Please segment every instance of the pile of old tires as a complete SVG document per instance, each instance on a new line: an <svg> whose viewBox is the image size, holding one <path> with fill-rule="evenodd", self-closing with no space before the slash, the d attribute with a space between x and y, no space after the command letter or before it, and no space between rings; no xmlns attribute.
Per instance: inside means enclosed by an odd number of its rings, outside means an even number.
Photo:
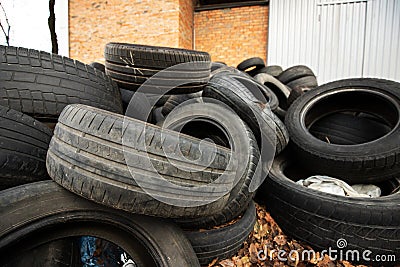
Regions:
<svg viewBox="0 0 400 267"><path fill-rule="evenodd" d="M346 239L348 249L369 249L375 254L393 254L400 258L400 133L400 84L392 81L373 79L347 79L318 86L315 74L307 66L295 66L284 70L278 66L266 66L261 58L249 58L234 68L219 62L211 62L208 53L189 50L109 42L105 48L105 65L94 62L90 66L68 58L31 49L0 46L0 208L0 253L2 266L83 266L82 248L75 242L79 236L90 236L106 240L116 246L124 255L105 255L122 266L198 266L233 256L246 240L256 221L256 214L253 198L263 203L286 233L319 249L334 247L338 239ZM312 175L326 175L340 179L350 184L377 184L382 190L383 196L376 198L341 197L304 187L294 182Z"/></svg>

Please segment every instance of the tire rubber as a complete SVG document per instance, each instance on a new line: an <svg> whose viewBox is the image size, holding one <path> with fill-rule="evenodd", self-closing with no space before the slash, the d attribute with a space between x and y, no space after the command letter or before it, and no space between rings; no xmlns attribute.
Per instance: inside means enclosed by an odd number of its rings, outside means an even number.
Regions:
<svg viewBox="0 0 400 267"><path fill-rule="evenodd" d="M101 71L105 73L105 65L101 63L97 62L93 62L89 64L91 66L96 69Z"/></svg>
<svg viewBox="0 0 400 267"><path fill-rule="evenodd" d="M297 79L308 76L315 76L313 72L309 67L302 65L298 65L289 68L283 71L278 77L278 78L282 83L287 84Z"/></svg>
<svg viewBox="0 0 400 267"><path fill-rule="evenodd" d="M55 122L65 106L76 103L85 104L118 113L122 113L122 105L119 91L115 83L107 76L102 72L90 66L75 60L46 52L23 48L0 46L0 105L6 106L31 116L42 121L48 121Z"/></svg>
<svg viewBox="0 0 400 267"><path fill-rule="evenodd" d="M61 114L50 145L47 157L47 169L51 178L67 189L90 200L118 209L140 214L174 218L185 217L197 217L218 214L228 202L230 192L225 180L217 181L212 185L215 190L212 194L208 190L184 191L183 189L197 185L205 185L217 179L226 169L230 170L230 150L203 142L200 147L201 140L187 136L168 130L161 131L160 127L137 120L88 106L78 105L70 105ZM171 205L169 201L175 200L178 195L180 200L197 204L189 207ZM166 180L182 187L175 188L166 184ZM209 157L213 156L212 161L208 162ZM209 202L217 197L215 202ZM178 150L185 156L179 155ZM198 172L199 167L204 170ZM135 173L134 180L131 173ZM146 192L153 192L151 196ZM159 196L158 200L152 196ZM136 181L142 181L139 185ZM210 204L201 204L206 202Z"/></svg>
<svg viewBox="0 0 400 267"><path fill-rule="evenodd" d="M189 242L180 229L166 221L151 217L136 215L105 207L84 199L67 191L52 181L42 181L5 190L0 193L0 214L2 219L0 223L0 253L8 257L1 257L1 265L31 249L48 242L62 238L81 236L94 236L110 241L122 248L126 253L132 257L138 266L199 266L198 260ZM31 261L40 261L40 259L31 259Z"/></svg>
<svg viewBox="0 0 400 267"><path fill-rule="evenodd" d="M356 183L366 183L382 181L398 177L400 173L400 148L399 144L400 128L400 83L386 80L366 78L335 81L318 87L304 94L295 101L289 109L285 121L286 125L294 145L294 151L303 165L318 174L326 175L342 179L351 184ZM311 134L308 129L321 118L331 114L345 111L371 114L379 117L391 127L392 131L385 135L370 142L353 145L339 145L320 140Z"/></svg>
<svg viewBox="0 0 400 267"><path fill-rule="evenodd" d="M0 106L0 190L23 184L46 179L50 179L45 168L47 150L52 136L51 130L43 124L29 116L6 107Z"/></svg>
<svg viewBox="0 0 400 267"><path fill-rule="evenodd" d="M276 154L280 153L289 142L289 135L282 121L266 107L262 104L254 96L243 84L225 73L220 73L212 78L203 91L203 97L207 97L216 99L226 104L236 112L243 121L247 124L254 134L259 145L261 144L261 133L268 140L272 142L276 142ZM256 110L261 116L263 127L268 127L261 130L256 115L252 110Z"/></svg>
<svg viewBox="0 0 400 267"><path fill-rule="evenodd" d="M306 77L299 78L288 83L287 82L287 86L293 89L297 87L301 88L303 91L306 90L310 90L318 86L318 84L317 80L315 76L304 76Z"/></svg>
<svg viewBox="0 0 400 267"><path fill-rule="evenodd" d="M254 58L250 58L243 61L237 66L237 70L238 69L242 71L245 71L251 68L256 69L260 69L266 66L264 60L258 57L252 57Z"/></svg>
<svg viewBox="0 0 400 267"><path fill-rule="evenodd" d="M400 254L400 217L396 215L400 213L400 192L377 198L363 198L343 197L321 192L299 185L294 182L300 178L301 169L290 167L298 161L290 154L281 153L275 160L268 177L258 192L258 196L262 196L267 210L286 234L294 238L305 242L315 249L324 250L329 248L336 249L338 240L345 239L347 243L346 247L342 249L344 253L349 250L358 250L360 254L367 249L372 251L371 257L379 254L384 255L395 254L398 261ZM289 172L288 168L294 168L291 172L294 176L290 176L294 181L288 178L285 174ZM371 261L365 265L377 264L382 267L383 262L375 263ZM388 262L388 266L393 266L394 262Z"/></svg>
<svg viewBox="0 0 400 267"><path fill-rule="evenodd" d="M223 140L227 140L229 147L242 147L241 151L248 151L248 158L244 159L241 164L247 164L242 176L231 192L228 203L221 212L209 216L205 216L193 219L181 219L176 221L182 227L189 229L201 228L204 229L210 229L214 227L228 222L242 214L249 204L254 195L254 192L250 192L249 187L252 180L258 180L262 177L255 177L260 174L255 171L260 159L260 153L254 135L249 128L238 116L234 111L219 104L210 102L200 103L191 103L178 107L174 112L169 115L163 125L164 128L189 134L197 138L204 139L209 138L218 144L219 139L215 139L218 137ZM200 124L193 124L197 117Z"/></svg>
<svg viewBox="0 0 400 267"><path fill-rule="evenodd" d="M108 43L105 48L106 72L122 88L136 91L143 83L152 77L152 84L157 85L162 93L163 94L190 93L201 90L208 81L210 76L210 55L205 52L191 50L172 48L121 43ZM160 71L181 63L187 63L194 62L183 70L179 69L175 69L165 72L165 76L153 76ZM168 88L169 85L175 85L178 80L185 84L167 92L159 88ZM151 88L147 88L143 90L148 90Z"/></svg>
<svg viewBox="0 0 400 267"><path fill-rule="evenodd" d="M216 258L220 261L224 259L232 257L240 248L247 239L252 230L253 231L256 220L256 211L254 202L252 202L242 216L235 223L215 229L209 230L185 231L185 233L192 245L202 266L206 266Z"/></svg>

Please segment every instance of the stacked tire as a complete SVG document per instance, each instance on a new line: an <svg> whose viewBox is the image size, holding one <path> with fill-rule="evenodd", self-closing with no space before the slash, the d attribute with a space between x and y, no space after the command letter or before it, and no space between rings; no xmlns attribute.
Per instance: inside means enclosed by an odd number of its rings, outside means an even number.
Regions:
<svg viewBox="0 0 400 267"><path fill-rule="evenodd" d="M318 86L314 73L307 66L295 66L284 70L278 66L267 66L261 58L249 58L234 68L220 62L211 63L209 54L199 51L121 43L108 43L105 48L105 66L94 61L90 66L68 58L30 49L0 46L0 209L0 254L8 256L0 259L1 266L65 266L94 263L86 257L90 249L77 242L83 237L107 240L107 247L115 248L111 254L96 248L96 256L106 254L121 266L205 266L235 255L253 230L256 219L254 198L263 203L286 233L321 250L335 247L338 240L346 240L348 250L371 250L374 255L380 254L400 256L399 186L400 164L399 128L400 122L400 83L377 79L347 79ZM365 183L380 186L383 196L375 199L344 197L318 191L295 182L313 175L331 176L351 185Z"/></svg>
<svg viewBox="0 0 400 267"><path fill-rule="evenodd" d="M283 124L267 107L277 105L277 99L271 91L246 75L223 72L210 78L210 56L205 52L127 44L109 43L105 48L106 65L94 62L90 66L64 57L24 48L1 47L1 79L0 112L2 123L0 134L1 146L1 176L0 211L3 219L0 225L0 252L11 256L1 261L3 266L24 266L34 256L34 264L42 266L58 266L78 264L83 258L76 240L82 236L92 236L112 242L130 256L137 265L188 266L206 265L217 258L221 260L235 254L253 229L256 219L256 214L253 200L256 185L260 184L266 168L262 162L266 158L261 152L262 141L266 140L273 154L281 152L288 142L287 132ZM150 113L158 125L146 123L147 119L139 120L132 116L122 116L123 104L130 113ZM144 102L153 103L160 113L157 118L153 105L148 111ZM240 111L247 107L254 115Z"/></svg>
<svg viewBox="0 0 400 267"><path fill-rule="evenodd" d="M371 260L377 255L393 255L397 259L400 255L400 223L397 216L400 206L400 165L398 159L400 148L399 144L400 84L393 81L366 78L340 80L323 85L301 95L290 107L286 115L285 122L292 142L283 154L276 158L266 181L258 192L258 199L266 204L268 210L284 231L295 238L306 242L312 246L321 250L331 248L356 251L371 251ZM350 185L365 184L378 186L382 193L380 197L374 198L341 196L323 192L306 187L295 182L314 175L328 176L344 181ZM366 259L361 257L353 261L367 264L372 263ZM343 241L339 245L339 240L345 240L346 245L342 247Z"/></svg>
<svg viewBox="0 0 400 267"><path fill-rule="evenodd" d="M159 102L157 106L161 106L165 103L168 94L177 93L184 94L193 93L201 90L207 84L210 74L210 58L209 54L204 52L191 50L172 48L140 45L123 43L108 43L105 48L105 71L118 85L123 96L123 102L126 109L135 91L142 87L141 92L146 94L161 95L165 96L163 101ZM151 78L151 83L147 87L142 85Z"/></svg>
<svg viewBox="0 0 400 267"><path fill-rule="evenodd" d="M310 90L318 86L317 79L315 75L311 69L304 65L299 65L293 66L285 70L283 70L281 66L273 65L266 66L264 60L258 57L253 57L243 61L237 66L237 70L247 74L252 77L259 83L263 85L273 92L276 96L278 98L279 104L277 108L273 109L274 113L279 116L280 119L284 120L286 112L291 104L301 95ZM214 72L216 73L224 71L234 72L236 70L221 66L221 67Z"/></svg>
<svg viewBox="0 0 400 267"><path fill-rule="evenodd" d="M94 203L67 191L49 178L67 178L76 167L88 164L69 165L68 156L75 143L77 161L88 157L76 151L81 148L84 137L77 134L80 129L74 129L63 123L66 111L73 111L74 104L84 104L92 107L77 105L76 109L86 107L111 116L119 116L122 112L121 96L117 84L97 66L93 67L68 58L31 49L0 46L0 87L0 118L1 122L0 171L0 201L2 220L0 224L0 254L8 256L1 259L1 266L71 266L79 265L80 257L76 237L93 235L114 242L133 258L137 264L147 266L198 266L198 260L187 238L179 228L170 222L141 215L136 215ZM77 112L69 117L69 123L83 124L85 115ZM87 123L98 126L104 126L107 122L97 122L93 121ZM62 153L62 159L54 157L51 151ZM55 128L54 140L52 131L57 121L61 121ZM90 177L96 176L89 167ZM99 193L96 188L93 198ZM121 205L129 206L122 200ZM99 127L99 133L105 128ZM82 191L86 188L82 182ZM222 161L216 164L225 165ZM76 121L79 116L82 121ZM203 213L210 213L206 209Z"/></svg>

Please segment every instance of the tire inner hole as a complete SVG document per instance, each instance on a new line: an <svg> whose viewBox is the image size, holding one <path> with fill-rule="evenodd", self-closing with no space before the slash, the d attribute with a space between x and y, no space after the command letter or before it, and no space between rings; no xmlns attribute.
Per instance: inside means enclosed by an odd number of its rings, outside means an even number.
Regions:
<svg viewBox="0 0 400 267"><path fill-rule="evenodd" d="M193 120L189 122L184 125L180 132L194 137L200 139L209 139L213 141L217 145L225 147L230 148L230 143L228 137L224 131L214 123L210 121L200 120Z"/></svg>
<svg viewBox="0 0 400 267"><path fill-rule="evenodd" d="M399 116L397 108L392 102L381 96L370 92L356 91L344 92L331 95L320 100L309 109L305 116L305 126L313 136L324 142L340 145L354 145L367 143L381 138L393 130L399 121Z"/></svg>

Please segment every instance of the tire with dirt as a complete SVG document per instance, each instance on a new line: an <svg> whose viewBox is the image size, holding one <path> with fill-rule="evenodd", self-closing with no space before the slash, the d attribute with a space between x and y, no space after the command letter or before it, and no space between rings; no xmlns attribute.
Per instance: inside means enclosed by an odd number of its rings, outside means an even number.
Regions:
<svg viewBox="0 0 400 267"><path fill-rule="evenodd" d="M299 78L288 83L286 85L292 89L297 88L302 88L303 91L308 91L318 86L318 84L317 80L315 76L304 76L306 77Z"/></svg>
<svg viewBox="0 0 400 267"><path fill-rule="evenodd" d="M368 250L372 251L371 258L379 254L384 255L394 254L398 260L400 256L400 218L395 215L400 213L400 201L399 180L388 190L384 190L384 196L376 198L359 198L339 196L320 192L295 183L297 180L309 177L310 173L303 171L297 159L288 154L283 153L275 159L268 177L258 192L258 196L264 200L267 209L285 233L310 245L315 249L322 250L332 249L341 251L336 244L342 244L344 239L347 244L345 248L341 247L344 256L346 251L355 250L359 251L361 260L362 252ZM360 262L369 265L384 265L393 266L393 262L370 262ZM385 184L390 186L390 182L385 182ZM381 189L386 187L382 184Z"/></svg>
<svg viewBox="0 0 400 267"><path fill-rule="evenodd" d="M91 66L96 69L101 71L105 73L105 65L101 63L97 62L93 62L89 64Z"/></svg>
<svg viewBox="0 0 400 267"><path fill-rule="evenodd" d="M165 95L163 94L190 93L201 90L209 80L211 63L209 53L191 50L172 48L121 43L108 43L105 48L106 72L121 88L127 89L135 91L150 78L153 86L146 87L144 90L150 93ZM182 63L191 63L181 68L178 67L170 69L169 68ZM163 69L169 69L161 73L158 73ZM175 85L179 86L175 88Z"/></svg>
<svg viewBox="0 0 400 267"><path fill-rule="evenodd" d="M202 94L202 92L196 92L198 93L189 94L175 95L171 95L162 108L162 113L165 117L166 116L175 108L181 104L187 101L192 99L197 102L200 101Z"/></svg>
<svg viewBox="0 0 400 267"><path fill-rule="evenodd" d="M279 79L282 83L287 84L295 80L308 76L314 76L315 78L315 75L312 70L308 67L303 65L298 65L289 68L285 70L278 76L278 81Z"/></svg>
<svg viewBox="0 0 400 267"><path fill-rule="evenodd" d="M211 216L205 216L193 219L186 219L174 220L182 227L188 229L210 229L216 226L227 223L242 214L246 210L254 195L254 191L249 190L252 181L258 181L261 177L260 173L256 170L260 157L260 153L254 135L249 128L238 116L234 111L210 100L209 102L199 103L193 102L176 108L173 113L170 113L164 122L162 127L183 133L197 138L206 140L209 139L218 145L222 145L232 149L232 153L242 153L247 156L241 160L241 164L245 165L242 175L231 192L228 203L222 211Z"/></svg>
<svg viewBox="0 0 400 267"><path fill-rule="evenodd" d="M230 196L231 188L227 188L226 184L237 180L236 175L226 175L236 168L229 149L215 146L206 142L200 144L201 140L172 131L134 119L84 105L70 105L61 114L52 139L47 156L47 169L51 178L67 189L86 198L105 205L135 213L164 217L181 218L193 218L217 214L225 207Z"/></svg>
<svg viewBox="0 0 400 267"><path fill-rule="evenodd" d="M102 72L90 66L75 60L57 55L31 49L12 47L0 46L0 104L29 115L44 122L55 122L65 106L76 103L85 104L118 113L122 113L122 105L119 91L115 83L107 76Z"/></svg>
<svg viewBox="0 0 400 267"><path fill-rule="evenodd" d="M222 68L228 66L224 63L220 62L212 62L211 65L211 72L212 72L220 68Z"/></svg>
<svg viewBox="0 0 400 267"><path fill-rule="evenodd" d="M280 112L283 112L287 110L287 103L289 95L291 90L277 79L271 75L264 73L262 73L255 76L254 77L255 80L269 88L277 97L279 102L278 109L280 109Z"/></svg>
<svg viewBox="0 0 400 267"><path fill-rule="evenodd" d="M282 67L277 65L270 65L272 66L267 66L260 69L256 69L248 72L249 75L253 77L259 74L265 73L275 77L278 77L283 71Z"/></svg>
<svg viewBox="0 0 400 267"><path fill-rule="evenodd" d="M128 105L129 105L131 100L134 95L135 92L133 91L121 88L120 89L121 97L123 106L124 114L125 114L128 109ZM166 103L170 96L168 95L164 95L160 97L159 95L153 95L150 94L146 95L146 97L150 102L154 102L154 98L156 98L155 107L161 107ZM134 103L137 104L139 103Z"/></svg>
<svg viewBox="0 0 400 267"><path fill-rule="evenodd" d="M47 151L52 135L51 130L43 124L29 116L6 107L0 106L0 190L15 186L40 180L49 179L46 169L46 157Z"/></svg>
<svg viewBox="0 0 400 267"><path fill-rule="evenodd" d="M237 68L229 66L224 66L220 68L218 68L216 69L211 72L210 77L211 78L215 75L222 72L229 73L234 73L240 75L245 75L245 73L241 71L240 72Z"/></svg>
<svg viewBox="0 0 400 267"><path fill-rule="evenodd" d="M282 67L278 65L268 65L270 66L266 66L262 73L265 73L271 75L275 77L278 77L283 71Z"/></svg>
<svg viewBox="0 0 400 267"><path fill-rule="evenodd" d="M11 257L5 262L0 261L2 267L24 267L28 266L43 267L59 267L82 266L77 239L75 236L70 238L65 238L48 242L34 247L30 249L25 251L16 257Z"/></svg>
<svg viewBox="0 0 400 267"><path fill-rule="evenodd" d="M151 114L152 120L151 118L151 123L157 125L161 125L162 123L165 119L164 115L162 113L162 108L164 107L156 107L158 108L153 108Z"/></svg>
<svg viewBox="0 0 400 267"><path fill-rule="evenodd" d="M292 105L295 100L305 93L302 88L298 87L296 88L291 89L287 102L288 109L291 105Z"/></svg>
<svg viewBox="0 0 400 267"><path fill-rule="evenodd" d="M337 113L326 116L314 124L310 128L310 133L319 139L325 141L329 140L332 143L342 145L355 145L370 142L390 132L390 126L382 122L376 121L367 117L363 117L363 114L341 113Z"/></svg>
<svg viewBox="0 0 400 267"><path fill-rule="evenodd" d="M400 149L399 144L400 126L400 83L386 80L362 78L354 79L340 80L323 85L308 92L296 100L289 109L285 121L289 133L294 145L295 153L304 166L317 173L342 179L351 184L358 183L378 182L398 177L400 173ZM326 140L321 140L311 134L310 129L313 125L326 116L342 112L348 112L369 114L391 127L389 132L371 141L354 145L343 145L330 143Z"/></svg>
<svg viewBox="0 0 400 267"><path fill-rule="evenodd" d="M261 141L264 137L269 144L275 143L276 147L276 154L280 153L288 143L289 139L289 136L285 127L281 120L267 107L258 99L254 95L245 85L226 73L220 73L213 77L203 91L203 97L213 98L224 103L234 110L239 116L249 127L255 135L258 144L261 145Z"/></svg>
<svg viewBox="0 0 400 267"><path fill-rule="evenodd" d="M52 181L43 181L20 186L0 192L0 214L2 218L0 225L0 254L8 256L1 258L0 262L2 266L13 259L19 258L24 252L46 243L59 239L83 236L95 236L112 242L123 249L134 261L139 266L199 266L198 260L189 242L181 230L166 221L154 218L127 213L96 204L69 192ZM38 263L41 267L41 259L30 259L34 263Z"/></svg>
<svg viewBox="0 0 400 267"><path fill-rule="evenodd" d="M231 72L222 72L214 76L219 76L213 80L220 79L220 77L224 77L227 79L231 79L235 80L239 83L246 88L245 93L249 95L255 101L259 103L267 104L272 111L276 110L279 104L279 101L276 95L267 87L250 76L246 73L242 72L235 70L237 71ZM237 88L234 90L238 90Z"/></svg>
<svg viewBox="0 0 400 267"><path fill-rule="evenodd" d="M241 218L237 218L235 223L209 230L183 231L191 243L193 248L196 253L200 263L202 266L206 266L217 258L220 260L232 257L240 248L247 239L254 227L256 220L256 211L254 203L252 202L244 213Z"/></svg>
<svg viewBox="0 0 400 267"><path fill-rule="evenodd" d="M258 57L254 57L245 60L238 65L237 68L238 70L243 71L248 71L249 69L254 70L260 69L266 66L264 60Z"/></svg>

